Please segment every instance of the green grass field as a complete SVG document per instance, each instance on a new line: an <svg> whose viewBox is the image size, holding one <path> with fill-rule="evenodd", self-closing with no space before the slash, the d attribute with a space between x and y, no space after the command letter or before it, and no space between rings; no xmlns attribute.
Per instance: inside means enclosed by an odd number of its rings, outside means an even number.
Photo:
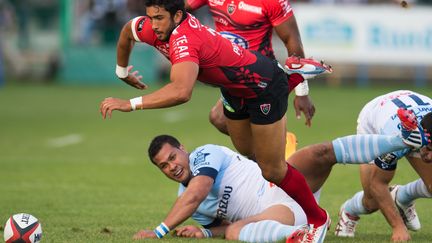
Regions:
<svg viewBox="0 0 432 243"><path fill-rule="evenodd" d="M138 91L126 86L96 87L54 86L35 86L29 87L7 86L0 90L0 224L3 225L11 214L26 212L35 215L43 225L43 242L130 242L133 234L141 228L153 228L161 222L175 199L177 190L177 184L167 180L147 159L147 145L154 136L164 133L176 136L190 149L206 143L220 144L232 147L229 138L218 133L208 122L208 111L219 96L216 89L198 85L190 102L174 108L126 113L115 112L111 120L103 120L98 110L100 101L107 96L130 98L140 95ZM318 87L312 86L311 96L317 109L311 129L304 126L304 120L295 120L290 97L290 109L288 113L288 128L296 133L300 147L313 143L331 140L337 137L355 133L356 117L362 106L373 97L395 89L389 87L369 89ZM390 240L390 228L380 213L363 217L358 227L356 239L337 239L333 234L339 207L347 198L360 189L357 167L337 165L322 191L321 204L330 211L333 222L332 228L327 237L327 242L385 242ZM423 228L420 232L412 233L413 242L432 242L432 213L429 202L425 199L416 201ZM394 183L405 183L418 178L406 161L401 160ZM196 240L167 237L164 241L181 242L196 242ZM430 95L432 90L417 90L422 93ZM223 240L210 239L205 242L218 242Z"/></svg>

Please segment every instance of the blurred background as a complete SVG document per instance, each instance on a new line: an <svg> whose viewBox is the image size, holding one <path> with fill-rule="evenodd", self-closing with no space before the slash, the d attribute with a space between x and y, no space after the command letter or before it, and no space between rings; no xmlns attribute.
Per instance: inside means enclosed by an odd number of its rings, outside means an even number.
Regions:
<svg viewBox="0 0 432 243"><path fill-rule="evenodd" d="M349 85L367 86L374 84L410 83L418 87L432 84L432 0L413 0L409 1L391 0L322 0L296 1L291 1L301 33L306 55L319 59L323 59L334 66L335 72L321 81L326 85ZM114 75L115 59L115 47L118 35L124 23L134 17L145 13L142 0L0 0L0 85L11 83L113 84L121 84ZM166 79L168 66L165 60L151 48L145 45L137 45L133 53L131 62L144 75L146 83ZM283 61L287 54L279 40L275 38L274 47L279 59ZM211 25L212 21L205 8L195 13L205 23Z"/></svg>
<svg viewBox="0 0 432 243"><path fill-rule="evenodd" d="M135 16L144 14L143 0L0 0L0 236L4 222L14 213L26 212L34 215L42 222L45 242L129 242L135 231L158 224L176 197L177 184L166 180L147 159L147 145L154 136L161 134L171 134L177 137L190 149L206 143L220 144L233 148L230 139L216 131L208 121L208 112L220 95L217 89L197 84L191 101L181 106L130 113L113 112L113 119L102 120L99 111L99 103L106 97L112 96L127 99L155 90L168 80L168 62L148 45L136 45L130 62L144 77L144 82L150 84L150 91L137 90L124 84L115 75L117 37L124 23ZM365 103L377 96L398 89L408 89L432 96L432 1L408 1L406 5L398 1L334 0L292 1L291 1L301 33L306 55L325 60L334 67L334 73L310 81L311 96L317 109L311 127L304 126L304 118L297 120L291 105L288 111L288 129L297 135L299 148L316 143L355 133L357 114ZM336 166L326 183L320 204L331 212L332 220L336 222L340 205L361 188L357 166ZM351 242L355 243L388 242L390 235L386 222L380 213L362 219L355 239L337 239L332 232L328 236L328 242ZM413 234L413 242L431 242L432 211L429 200L419 200L416 204L424 230ZM403 184L418 178L407 161L400 162L395 183ZM288 54L276 36L273 43L278 59L283 62ZM195 14L206 24L213 22L205 8ZM207 242L224 242L212 239ZM186 239L177 242L193 242Z"/></svg>

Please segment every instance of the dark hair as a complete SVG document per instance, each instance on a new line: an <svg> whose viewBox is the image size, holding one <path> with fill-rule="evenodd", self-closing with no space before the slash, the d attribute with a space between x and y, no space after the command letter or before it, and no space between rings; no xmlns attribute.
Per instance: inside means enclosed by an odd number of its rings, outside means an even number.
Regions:
<svg viewBox="0 0 432 243"><path fill-rule="evenodd" d="M426 114L421 121L420 124L424 130L425 129L426 129L428 133L432 133L432 112L430 112Z"/></svg>
<svg viewBox="0 0 432 243"><path fill-rule="evenodd" d="M183 18L187 17L186 16L186 14L184 0L145 0L145 7L156 6L154 5L162 7L169 12L171 16L174 16L176 12L180 10L181 11L183 12Z"/></svg>
<svg viewBox="0 0 432 243"><path fill-rule="evenodd" d="M154 160L153 160L156 155L158 154L161 149L163 145L167 143L174 147L179 148L181 144L180 143L175 137L168 135L158 135L160 136L156 136L151 142L148 149L148 155L153 164L155 164Z"/></svg>

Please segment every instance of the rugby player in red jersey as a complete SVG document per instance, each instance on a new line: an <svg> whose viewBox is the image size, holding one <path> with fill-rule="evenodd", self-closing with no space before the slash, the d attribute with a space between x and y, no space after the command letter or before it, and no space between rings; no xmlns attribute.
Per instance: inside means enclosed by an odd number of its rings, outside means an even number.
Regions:
<svg viewBox="0 0 432 243"><path fill-rule="evenodd" d="M272 47L272 34L274 30L285 46L287 51L290 56L297 56L304 58L303 46L294 14L292 9L288 0L185 0L186 9L191 10L195 10L207 4L214 20L216 29L221 35L235 43L247 49L258 51L262 54L271 58L276 59ZM303 111L306 120L306 125L310 127L312 118L315 112L315 107L308 94L309 90L307 80L305 80L295 88L296 97L294 99L294 105L296 116L299 120ZM226 119L223 112L222 103L220 99L211 110L209 118L211 123L220 131L227 134L226 125Z"/></svg>
<svg viewBox="0 0 432 243"><path fill-rule="evenodd" d="M297 73L288 76L278 62L264 56L257 52L251 52L231 42L212 29L200 24L199 20L185 12L183 0L158 0L145 2L148 18L143 18L136 23L138 31L149 30L145 27L150 22L152 30L142 34L149 44L164 52L164 48L168 48L168 56L172 64L170 77L172 81L155 92L128 100L113 98L106 98L101 103L100 108L103 118L111 117L112 111L117 110L125 112L140 109L147 109L168 107L177 105L189 101L196 80L220 87L227 103L224 107L224 112L227 119L227 128L234 146L243 155L255 158L262 171L264 178L276 184L301 205L305 212L309 223L316 227L316 237L322 241L329 223L329 217L325 210L321 209L316 202L302 174L285 162L284 156L285 138L285 115L289 90L289 83L298 83L304 80L303 76ZM118 55L118 75L132 85L140 83L140 77L121 68L128 66L128 56L133 43L133 38L126 38L126 44L119 41L119 45L125 46L117 50L129 49L129 53ZM317 69L324 68L320 63L316 62ZM139 37L138 33L132 33L134 39ZM161 43L168 41L168 45Z"/></svg>

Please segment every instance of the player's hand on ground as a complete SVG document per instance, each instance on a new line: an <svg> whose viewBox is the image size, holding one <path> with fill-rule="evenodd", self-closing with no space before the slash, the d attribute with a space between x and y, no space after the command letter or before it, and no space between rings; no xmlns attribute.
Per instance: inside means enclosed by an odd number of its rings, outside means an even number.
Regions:
<svg viewBox="0 0 432 243"><path fill-rule="evenodd" d="M146 89L147 89L148 86L142 82L143 76L138 74L140 73L137 71L133 71L132 73L133 66L131 65L127 67L128 73L129 73L127 77L122 79L121 80L125 82L131 86L141 90Z"/></svg>
<svg viewBox="0 0 432 243"><path fill-rule="evenodd" d="M391 238L391 241L394 242L403 242L410 241L411 239L411 237L407 229L402 227L400 228L394 228L393 231Z"/></svg>
<svg viewBox="0 0 432 243"><path fill-rule="evenodd" d="M297 119L301 118L302 111L304 115L306 120L305 124L309 127L311 126L311 121L315 113L315 107L312 101L308 95L304 96L296 96L294 99L294 106Z"/></svg>
<svg viewBox="0 0 432 243"><path fill-rule="evenodd" d="M204 238L204 235L200 228L196 226L190 225L186 225L188 226L184 226L178 227L175 229L176 235L181 237L196 238Z"/></svg>
<svg viewBox="0 0 432 243"><path fill-rule="evenodd" d="M140 231L136 233L133 237L134 240L137 240L149 238L157 238L157 237L153 230L140 230Z"/></svg>
<svg viewBox="0 0 432 243"><path fill-rule="evenodd" d="M118 111L128 112L132 110L131 105L129 100L125 100L111 97L108 97L103 100L100 105L100 111L104 120L108 116L110 119L114 110L120 110Z"/></svg>

